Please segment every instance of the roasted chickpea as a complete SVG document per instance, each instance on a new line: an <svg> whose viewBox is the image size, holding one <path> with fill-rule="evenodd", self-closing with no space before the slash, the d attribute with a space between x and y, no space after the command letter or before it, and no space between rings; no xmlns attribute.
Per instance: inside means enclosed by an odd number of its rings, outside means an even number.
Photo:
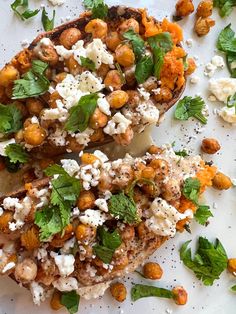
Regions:
<svg viewBox="0 0 236 314"><path fill-rule="evenodd" d="M65 30L60 34L59 41L61 45L62 45L67 49L71 49L72 46L80 39L81 39L81 33L79 29L75 28L70 28Z"/></svg>
<svg viewBox="0 0 236 314"><path fill-rule="evenodd" d="M133 18L130 18L122 22L120 26L119 27L119 32L122 34L131 29L136 33L139 33L140 30L138 21Z"/></svg>
<svg viewBox="0 0 236 314"><path fill-rule="evenodd" d="M101 64L101 65L97 70L96 72L98 77L101 77L103 79L105 78L110 69L110 68L108 64Z"/></svg>
<svg viewBox="0 0 236 314"><path fill-rule="evenodd" d="M129 98L128 101L128 106L131 108L135 108L140 104L141 100L140 94L137 91L133 90L127 90L126 93L127 93Z"/></svg>
<svg viewBox="0 0 236 314"><path fill-rule="evenodd" d="M176 4L176 16L180 17L184 17L190 15L194 10L194 5L192 1L193 0L178 0Z"/></svg>
<svg viewBox="0 0 236 314"><path fill-rule="evenodd" d="M131 226L127 225L124 230L121 231L121 235L122 241L127 242L132 241L134 239L135 235L135 230L133 226Z"/></svg>
<svg viewBox="0 0 236 314"><path fill-rule="evenodd" d="M108 121L108 119L107 115L106 115L100 111L97 107L92 115L89 120L89 125L92 129L96 129L105 127Z"/></svg>
<svg viewBox="0 0 236 314"><path fill-rule="evenodd" d="M89 22L88 23L85 27L85 32L87 33L91 33L93 38L100 38L102 39L106 37L107 35L107 29L108 31L107 23L100 19L94 19Z"/></svg>
<svg viewBox="0 0 236 314"><path fill-rule="evenodd" d="M126 83L130 88L134 87L135 86L137 82L135 76L135 66L133 65L130 67L128 67L124 68L124 72Z"/></svg>
<svg viewBox="0 0 236 314"><path fill-rule="evenodd" d="M23 117L26 118L28 115L28 111L26 105L19 101L14 101L14 103L15 107L16 107L20 110Z"/></svg>
<svg viewBox="0 0 236 314"><path fill-rule="evenodd" d="M127 256L122 253L122 255L116 258L115 259L114 266L113 270L115 271L119 270L123 270L129 263L129 260ZM114 257L116 254L117 253L114 253ZM119 248L118 249L119 251Z"/></svg>
<svg viewBox="0 0 236 314"><path fill-rule="evenodd" d="M106 97L108 102L109 102L111 108L118 109L122 107L127 103L129 98L128 94L124 91L120 90L116 90L118 91L114 91L111 93Z"/></svg>
<svg viewBox="0 0 236 314"><path fill-rule="evenodd" d="M112 295L118 302L122 302L126 299L127 293L126 287L125 287L123 283L117 283L119 282L112 284L110 288L110 291Z"/></svg>
<svg viewBox="0 0 236 314"><path fill-rule="evenodd" d="M153 180L155 177L155 172L153 168L149 166L145 167L142 171L142 175L141 173L142 178L147 179Z"/></svg>
<svg viewBox="0 0 236 314"><path fill-rule="evenodd" d="M62 98L58 92L59 91L55 91L51 94L50 94L49 98L48 103L51 109L52 108L57 108L57 100L61 100Z"/></svg>
<svg viewBox="0 0 236 314"><path fill-rule="evenodd" d="M148 150L148 153L153 154L160 154L162 151L162 149L155 145L151 145Z"/></svg>
<svg viewBox="0 0 236 314"><path fill-rule="evenodd" d="M139 239L141 239L145 238L148 232L148 228L146 226L144 221L142 221L137 227L137 232Z"/></svg>
<svg viewBox="0 0 236 314"><path fill-rule="evenodd" d="M115 55L117 62L121 65L125 67L129 67L133 65L135 61L135 56L133 50L126 44L122 44L117 47L115 51Z"/></svg>
<svg viewBox="0 0 236 314"><path fill-rule="evenodd" d="M90 208L94 208L95 204L94 205L95 199L95 195L90 191L82 191L80 194L79 199L78 197L77 205L80 210L83 211Z"/></svg>
<svg viewBox="0 0 236 314"><path fill-rule="evenodd" d="M116 175L114 181L113 179L113 184L115 184L119 187L125 187L133 180L134 176L134 172L131 166L127 164L122 164L119 168Z"/></svg>
<svg viewBox="0 0 236 314"><path fill-rule="evenodd" d="M160 102L166 102L170 101L173 97L172 91L167 87L163 87L165 86L162 87L158 90L159 91L154 93L154 97L155 101Z"/></svg>
<svg viewBox="0 0 236 314"><path fill-rule="evenodd" d="M150 262L149 262L145 264L143 268L143 273L145 277L149 279L156 280L161 278L163 274L163 270L162 269L158 263Z"/></svg>
<svg viewBox="0 0 236 314"><path fill-rule="evenodd" d="M53 45L42 45L40 50L35 52L38 57L43 61L49 63L50 66L55 66L58 62L59 61L59 57Z"/></svg>
<svg viewBox="0 0 236 314"><path fill-rule="evenodd" d="M209 18L205 18L199 17L196 22L194 28L195 31L198 36L203 36L209 33L211 26L212 28L215 24L215 21L213 19Z"/></svg>
<svg viewBox="0 0 236 314"><path fill-rule="evenodd" d="M126 146L130 144L134 136L134 134L133 130L131 126L128 126L125 132L120 134L114 135L113 136L113 140L114 138L115 142L119 144L119 145Z"/></svg>
<svg viewBox="0 0 236 314"><path fill-rule="evenodd" d="M206 18L212 15L213 5L213 1L211 0L205 0L201 1L198 5L196 14L199 18L200 17Z"/></svg>
<svg viewBox="0 0 236 314"><path fill-rule="evenodd" d="M84 67L81 66L75 59L73 55L72 55L67 59L65 61L66 67L68 68L70 73L75 76L82 73L84 71Z"/></svg>
<svg viewBox="0 0 236 314"><path fill-rule="evenodd" d="M168 162L162 159L154 159L150 162L149 166L150 166L155 169L155 182L159 183L160 182L164 180L168 175L169 173L169 167Z"/></svg>
<svg viewBox="0 0 236 314"><path fill-rule="evenodd" d="M230 178L224 174L218 171L213 179L212 184L213 182L213 187L219 190L226 190L232 187L232 182Z"/></svg>
<svg viewBox="0 0 236 314"><path fill-rule="evenodd" d="M116 51L114 50L118 47L117 46L121 44L121 40L119 36L118 32L114 32L116 31L112 32L109 32L106 38L106 44L108 48L112 51Z"/></svg>
<svg viewBox="0 0 236 314"><path fill-rule="evenodd" d="M68 151L79 153L80 152L83 150L84 146L80 144L77 142L75 137L68 136L67 139L67 143L68 141L67 147Z"/></svg>
<svg viewBox="0 0 236 314"><path fill-rule="evenodd" d="M55 235L50 243L51 246L54 247L59 248L63 247L63 246L67 240L68 240L73 236L74 232L73 233L73 228L72 224L68 224L63 230L63 232L58 233Z"/></svg>
<svg viewBox="0 0 236 314"><path fill-rule="evenodd" d="M150 77L142 84L145 90L149 91L147 92L152 92L152 90L157 89L158 85L157 84L157 78L153 76Z"/></svg>
<svg viewBox="0 0 236 314"><path fill-rule="evenodd" d="M169 180L164 183L163 182L162 190L162 194L165 200L170 201L178 199L181 197L181 191L180 186L178 180L174 179L175 178L170 178Z"/></svg>
<svg viewBox="0 0 236 314"><path fill-rule="evenodd" d="M10 231L9 228L9 224L13 219L13 212L9 211L4 211L2 215L0 217L0 231L4 233L8 233Z"/></svg>
<svg viewBox="0 0 236 314"><path fill-rule="evenodd" d="M68 74L67 72L63 72L56 74L53 79L53 81L57 83L57 84L62 82L66 77Z"/></svg>
<svg viewBox="0 0 236 314"><path fill-rule="evenodd" d="M119 72L116 70L110 70L107 74L104 80L105 87L108 89L113 88L115 90L120 90L123 84L122 79Z"/></svg>
<svg viewBox="0 0 236 314"><path fill-rule="evenodd" d="M197 66L193 58L188 58L187 61L188 67L187 65L187 70L185 72L186 75L190 75L196 70Z"/></svg>
<svg viewBox="0 0 236 314"><path fill-rule="evenodd" d="M40 247L39 233L37 228L34 226L32 226L32 227L23 233L22 233L20 238L21 240L21 245L27 249L25 250L32 250L36 249Z"/></svg>
<svg viewBox="0 0 236 314"><path fill-rule="evenodd" d="M6 87L14 81L19 78L19 73L17 69L13 66L9 64L8 63L0 72L0 85Z"/></svg>
<svg viewBox="0 0 236 314"><path fill-rule="evenodd" d="M221 147L219 143L216 139L212 138L206 138L204 139L203 139L202 143L201 148L204 153L210 154L214 154L218 151L219 151Z"/></svg>
<svg viewBox="0 0 236 314"><path fill-rule="evenodd" d="M172 290L174 296L174 300L177 305L185 305L187 303L188 295L186 290L181 286L176 286L178 287L174 287Z"/></svg>
<svg viewBox="0 0 236 314"><path fill-rule="evenodd" d="M62 295L60 291L56 290L54 290L50 303L51 308L54 310L58 310L62 308L64 306L61 303L61 295Z"/></svg>
<svg viewBox="0 0 236 314"><path fill-rule="evenodd" d="M236 276L236 258L230 258L229 260L228 258L228 263L227 268L229 272L235 276Z"/></svg>
<svg viewBox="0 0 236 314"><path fill-rule="evenodd" d="M30 98L26 100L26 106L30 115L34 115L39 116L39 115L43 109L44 107L43 102L36 98Z"/></svg>
<svg viewBox="0 0 236 314"><path fill-rule="evenodd" d="M76 228L75 232L76 238L77 240L82 242L84 241L88 242L90 240L94 239L96 235L96 229L89 226L83 224L79 224Z"/></svg>
<svg viewBox="0 0 236 314"><path fill-rule="evenodd" d="M28 283L36 278L37 272L37 266L35 262L31 259L29 258L25 258L22 262L18 263L15 268L15 277L18 282L24 283Z"/></svg>
<svg viewBox="0 0 236 314"><path fill-rule="evenodd" d="M35 146L37 146L42 144L46 137L46 131L40 125L36 123L33 123L29 125L24 129L24 134L23 132L25 142L30 145Z"/></svg>
<svg viewBox="0 0 236 314"><path fill-rule="evenodd" d="M94 132L90 137L90 141L93 142L103 141L105 136L103 130L103 128L99 128L99 129L94 130Z"/></svg>
<svg viewBox="0 0 236 314"><path fill-rule="evenodd" d="M108 171L101 171L99 183L98 187L99 191L105 192L107 190L111 190L112 188L112 180L110 176L107 172Z"/></svg>

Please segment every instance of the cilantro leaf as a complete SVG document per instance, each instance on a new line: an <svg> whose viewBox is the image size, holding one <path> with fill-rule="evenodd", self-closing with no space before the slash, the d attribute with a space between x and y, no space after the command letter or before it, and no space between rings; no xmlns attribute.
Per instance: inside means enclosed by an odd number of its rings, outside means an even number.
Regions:
<svg viewBox="0 0 236 314"><path fill-rule="evenodd" d="M88 69L92 71L95 71L96 67L95 69L95 63L90 59L86 57L80 56L81 64L82 66L87 68Z"/></svg>
<svg viewBox="0 0 236 314"><path fill-rule="evenodd" d="M97 244L93 246L93 250L95 255L99 257L105 264L109 264L111 262L114 252L115 251L104 246Z"/></svg>
<svg viewBox="0 0 236 314"><path fill-rule="evenodd" d="M199 205L198 209L197 210L194 215L195 219L197 220L199 224L204 225L205 225L208 220L209 217L213 217L213 215L211 211L209 209L210 207L206 205Z"/></svg>
<svg viewBox="0 0 236 314"><path fill-rule="evenodd" d="M227 53L226 56L227 64L230 74L231 72L231 77L236 78L236 52L235 54L233 53Z"/></svg>
<svg viewBox="0 0 236 314"><path fill-rule="evenodd" d="M28 162L29 158L29 156L28 154L20 144L14 144L14 143L6 146L5 151L6 155L9 159L10 162L15 164L19 162L20 163L24 163Z"/></svg>
<svg viewBox="0 0 236 314"><path fill-rule="evenodd" d="M234 37L235 33L231 28L231 24L229 24L221 31L218 37L217 44L217 48L221 51L225 52L229 52L236 53L236 38Z"/></svg>
<svg viewBox="0 0 236 314"><path fill-rule="evenodd" d="M235 115L236 113L236 93L233 95L228 97L227 102L227 107L229 108L233 108L234 106L235 110Z"/></svg>
<svg viewBox="0 0 236 314"><path fill-rule="evenodd" d="M69 292L63 292L61 296L61 300L60 300L62 305L64 305L70 314L74 314L77 313L79 305L80 300L80 296L75 292L77 291L71 291Z"/></svg>
<svg viewBox="0 0 236 314"><path fill-rule="evenodd" d="M4 105L0 104L0 132L3 133L12 133L18 131L22 126L22 115L20 110L13 104L8 105Z"/></svg>
<svg viewBox="0 0 236 314"><path fill-rule="evenodd" d="M140 217L138 216L137 211L136 205L132 199L124 194L125 193L121 192L118 194L112 195L108 202L108 205L109 211L114 217L124 221L126 223L130 224L140 222Z"/></svg>
<svg viewBox="0 0 236 314"><path fill-rule="evenodd" d="M200 188L201 185L199 179L189 177L191 178L188 178L184 181L183 190L182 189L183 194L186 198L190 200L196 204L198 204L198 200L199 196Z"/></svg>
<svg viewBox="0 0 236 314"><path fill-rule="evenodd" d="M145 51L145 42L139 34L135 33L133 29L129 29L128 31L123 34L123 37L131 42L133 49L135 55L137 60L138 60L141 58Z"/></svg>
<svg viewBox="0 0 236 314"><path fill-rule="evenodd" d="M230 288L230 289L232 292L236 292L236 285L235 285Z"/></svg>
<svg viewBox="0 0 236 314"><path fill-rule="evenodd" d="M48 167L44 170L44 173L48 176L52 176L57 174L68 175L68 174L64 169L64 168L59 165L55 164L53 165L52 165Z"/></svg>
<svg viewBox="0 0 236 314"><path fill-rule="evenodd" d="M108 7L104 2L103 0L84 0L83 3L83 4L87 10L88 9L92 11L92 17L93 19L98 18L103 19L107 16L108 12Z"/></svg>
<svg viewBox="0 0 236 314"><path fill-rule="evenodd" d="M69 131L74 132L78 131L83 132L88 126L90 116L92 115L95 110L97 105L98 95L95 93L87 95L81 97L77 105L73 106L69 111L69 117L65 125L65 129Z"/></svg>
<svg viewBox="0 0 236 314"><path fill-rule="evenodd" d="M193 98L190 96L186 96L181 100L179 101L176 107L174 115L176 119L181 120L187 120L191 117L194 117L199 120L202 124L206 124L207 122L207 118L202 114L202 110L203 110L205 104L203 100L200 96Z"/></svg>
<svg viewBox="0 0 236 314"><path fill-rule="evenodd" d="M136 284L132 287L131 292L131 297L132 301L136 301L141 298L150 297L154 297L152 296L166 298L170 299L173 298L173 294L170 290L153 286L137 284Z"/></svg>
<svg viewBox="0 0 236 314"><path fill-rule="evenodd" d="M23 75L23 78L14 81L13 94L12 99L21 99L29 97L33 97L38 96L43 94L48 90L50 83L48 79L44 76L44 71L48 68L48 64L42 61L38 60L33 60L32 63L32 68L28 72Z"/></svg>
<svg viewBox="0 0 236 314"><path fill-rule="evenodd" d="M175 154L178 156L184 157L189 156L189 155L185 149L179 151L175 151Z"/></svg>
<svg viewBox="0 0 236 314"><path fill-rule="evenodd" d="M154 64L151 56L143 56L140 60L136 65L135 70L135 77L139 85L146 81L149 76L152 75L153 69Z"/></svg>
<svg viewBox="0 0 236 314"><path fill-rule="evenodd" d="M225 17L230 15L232 11L234 6L236 6L236 1L234 0L214 0L213 3L214 7L218 8L219 9L219 13L221 17Z"/></svg>
<svg viewBox="0 0 236 314"><path fill-rule="evenodd" d="M55 14L55 10L53 10L53 15L51 19L48 17L48 13L46 11L44 6L43 8L41 17L41 21L43 25L43 27L45 31L49 31L53 29L54 27Z"/></svg>
<svg viewBox="0 0 236 314"><path fill-rule="evenodd" d="M20 17L23 21L28 19L36 15L37 15L40 10L38 9L37 9L33 11L29 9L28 8L28 0L15 0L11 5L12 10ZM20 12L19 10L18 8L20 8Z"/></svg>
<svg viewBox="0 0 236 314"><path fill-rule="evenodd" d="M199 237L198 243L198 247L195 255L192 260L191 253L191 249L188 248L188 246L191 241L187 241L187 242L183 244L180 250L180 259L183 261L184 265L193 271L198 279L203 281L204 285L209 286L213 285L214 281L219 278L220 274L227 268L227 262L228 258L224 248L218 239L216 239L215 244L211 243L205 238Z"/></svg>

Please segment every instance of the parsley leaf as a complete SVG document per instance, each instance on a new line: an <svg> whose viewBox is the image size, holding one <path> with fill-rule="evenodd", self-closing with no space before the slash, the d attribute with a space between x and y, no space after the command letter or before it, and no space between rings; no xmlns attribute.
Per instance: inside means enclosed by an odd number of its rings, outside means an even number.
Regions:
<svg viewBox="0 0 236 314"><path fill-rule="evenodd" d="M236 52L235 54L233 53L227 53L226 56L227 64L230 74L231 72L231 77L236 78Z"/></svg>
<svg viewBox="0 0 236 314"><path fill-rule="evenodd" d="M154 297L152 296L166 298L170 299L173 298L173 294L170 290L153 286L137 284L136 284L132 287L131 292L131 297L132 301L136 301L141 298L150 297Z"/></svg>
<svg viewBox="0 0 236 314"><path fill-rule="evenodd" d="M3 133L12 133L18 131L22 126L22 115L20 110L13 104L8 105L4 105L0 104L0 132Z"/></svg>
<svg viewBox="0 0 236 314"><path fill-rule="evenodd" d="M206 205L199 205L198 209L197 210L194 215L195 218L199 224L204 225L205 225L208 220L209 217L213 217L213 215L209 209L210 207Z"/></svg>
<svg viewBox="0 0 236 314"><path fill-rule="evenodd" d="M115 251L104 246L96 244L97 245L93 246L93 250L95 255L99 257L105 264L109 264L111 262L114 252Z"/></svg>
<svg viewBox="0 0 236 314"><path fill-rule="evenodd" d="M178 156L184 157L189 156L189 155L185 149L179 151L175 151L175 154Z"/></svg>
<svg viewBox="0 0 236 314"><path fill-rule="evenodd" d="M87 95L81 97L77 105L73 106L69 111L69 117L65 125L65 129L69 131L74 132L78 131L83 132L88 126L90 116L92 115L96 108L97 104L98 96L95 92L91 94Z"/></svg>
<svg viewBox="0 0 236 314"><path fill-rule="evenodd" d="M200 96L193 98L190 96L186 96L181 100L179 101L176 107L174 115L176 119L181 120L187 120L191 117L194 117L199 120L202 124L206 124L207 122L207 118L202 114L202 110L203 110L205 104L203 100Z"/></svg>
<svg viewBox="0 0 236 314"><path fill-rule="evenodd" d="M36 15L37 15L40 10L38 9L37 9L33 11L29 9L28 8L28 0L15 0L11 5L12 10L20 17L23 21L28 19ZM22 9L19 11L18 7Z"/></svg>
<svg viewBox="0 0 236 314"><path fill-rule="evenodd" d="M43 27L45 31L49 31L53 29L54 27L55 14L55 10L53 10L53 15L51 19L49 19L48 14L45 9L45 7L43 7L41 18L41 21L43 25Z"/></svg>
<svg viewBox="0 0 236 314"><path fill-rule="evenodd" d="M236 6L236 0L215 0L213 1L214 7L220 8L219 9L219 13L221 17L225 17L230 15L232 11L234 6Z"/></svg>
<svg viewBox="0 0 236 314"><path fill-rule="evenodd" d="M14 81L13 94L12 99L21 99L29 97L33 97L38 96L43 94L48 90L50 83L48 79L44 76L44 71L48 68L48 64L42 61L38 60L33 60L32 62L32 66L31 70L24 74L22 78Z"/></svg>
<svg viewBox="0 0 236 314"><path fill-rule="evenodd" d="M201 186L199 179L195 178L187 178L184 182L183 190L182 191L184 196L188 199L192 201L196 204L198 203L199 194L200 190L200 186Z"/></svg>
<svg viewBox="0 0 236 314"><path fill-rule="evenodd" d="M235 285L230 288L230 289L232 292L236 292L236 285Z"/></svg>
<svg viewBox="0 0 236 314"><path fill-rule="evenodd" d="M227 52L236 53L236 38L234 37L235 33L231 28L231 24L229 24L221 31L218 37L217 43L217 47L220 51Z"/></svg>
<svg viewBox="0 0 236 314"><path fill-rule="evenodd" d="M88 69L92 71L95 71L96 67L95 68L95 63L90 59L86 57L80 56L81 64L82 66L87 68Z"/></svg>
<svg viewBox="0 0 236 314"><path fill-rule="evenodd" d="M139 85L146 81L149 76L152 75L153 71L153 65L154 67L153 61L151 56L143 56L140 60L136 65L135 70L135 77Z"/></svg>
<svg viewBox="0 0 236 314"><path fill-rule="evenodd" d="M220 274L227 268L227 262L228 258L224 248L221 243L217 238L214 245L205 238L199 237L198 243L198 247L195 255L192 260L191 253L191 249L188 248L188 246L191 241L187 241L187 242L183 244L180 250L180 259L183 261L184 265L193 271L198 279L202 281L206 286L211 286L216 279L219 279Z"/></svg>
<svg viewBox="0 0 236 314"><path fill-rule="evenodd" d="M235 115L236 113L236 93L233 95L228 97L227 102L227 107L232 108L234 107L235 109Z"/></svg>
<svg viewBox="0 0 236 314"><path fill-rule="evenodd" d="M63 292L61 296L61 300L60 300L62 305L64 305L70 314L74 314L78 312L79 303L80 301L80 296L75 292L77 291L71 291L69 292Z"/></svg>
<svg viewBox="0 0 236 314"><path fill-rule="evenodd" d="M106 18L106 17L108 13L108 7L104 2L103 0L84 0L83 3L83 4L87 10L88 9L92 11L92 17L93 19L98 18L102 19Z"/></svg>
<svg viewBox="0 0 236 314"><path fill-rule="evenodd" d="M29 156L28 154L20 144L14 144L14 143L6 146L5 151L6 155L9 159L10 162L15 164L19 162L20 163L24 163L28 162L29 158Z"/></svg>
<svg viewBox="0 0 236 314"><path fill-rule="evenodd" d="M127 196L122 192L118 194L112 195L108 202L108 205L109 211L114 217L124 221L126 223L130 224L140 222L140 218L137 213L137 210L135 202L129 197Z"/></svg>
<svg viewBox="0 0 236 314"><path fill-rule="evenodd" d="M133 29L131 29L129 30L123 34L123 37L131 42L133 49L135 55L137 60L139 60L142 56L145 51L145 42L141 37L139 34L135 33Z"/></svg>

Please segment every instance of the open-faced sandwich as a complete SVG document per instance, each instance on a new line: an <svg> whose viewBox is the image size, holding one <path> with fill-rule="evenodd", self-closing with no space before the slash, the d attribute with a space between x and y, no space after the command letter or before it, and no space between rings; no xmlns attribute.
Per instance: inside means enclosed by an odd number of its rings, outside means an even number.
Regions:
<svg viewBox="0 0 236 314"><path fill-rule="evenodd" d="M16 55L0 72L0 131L2 135L2 141L0 145L0 154L9 157L12 150L22 149L29 152L34 156L58 155L65 152L78 152L88 146L92 147L97 143L102 144L112 140L116 141L120 145L129 145L135 133L142 132L147 125L158 123L160 116L172 106L179 98L185 87L185 78L194 68L192 62L188 62L186 53L180 45L183 38L181 27L164 19L161 23L148 16L146 10L116 6L108 9L104 14L98 13L85 12L77 19L38 36L29 47ZM7 149L8 144L18 144Z"/></svg>
<svg viewBox="0 0 236 314"><path fill-rule="evenodd" d="M97 150L93 153L80 153L80 162L70 159L61 160L61 165L52 165L45 170L45 178L26 184L25 187L1 198L0 232L1 236L1 254L0 273L9 275L23 286L30 289L35 303L39 304L54 289L59 293L74 291L84 298L99 297L108 288L110 281L136 269L149 256L167 240L175 235L176 230L183 231L188 225L194 214L198 209L198 197L211 184L216 172L216 167L208 165L198 156L181 156L175 153L171 146L157 147L153 145L143 157L134 158L129 155L122 159L109 161L106 155Z"/></svg>

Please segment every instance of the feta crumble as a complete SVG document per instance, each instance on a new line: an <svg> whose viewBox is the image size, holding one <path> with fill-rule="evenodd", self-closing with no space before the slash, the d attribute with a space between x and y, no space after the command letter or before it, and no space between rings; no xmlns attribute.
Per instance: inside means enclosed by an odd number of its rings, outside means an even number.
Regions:
<svg viewBox="0 0 236 314"><path fill-rule="evenodd" d="M104 132L112 136L112 135L125 133L127 129L131 123L131 121L127 119L124 115L119 112L118 112L111 118L113 119L109 120L107 125L104 129Z"/></svg>
<svg viewBox="0 0 236 314"><path fill-rule="evenodd" d="M221 109L220 109L218 113L221 118L225 121L229 123L234 124L236 123L236 118L235 107L229 107L225 106Z"/></svg>
<svg viewBox="0 0 236 314"><path fill-rule="evenodd" d="M94 203L95 203L95 204L101 211L108 212L108 205L106 199L99 198L97 199L96 199Z"/></svg>
<svg viewBox="0 0 236 314"><path fill-rule="evenodd" d="M56 280L52 283L54 287L55 288L60 291L65 292L73 291L78 289L78 282L75 278L71 277L66 278L60 277L60 278Z"/></svg>
<svg viewBox="0 0 236 314"><path fill-rule="evenodd" d="M70 159L62 159L61 162L63 168L70 176L74 176L80 169L80 167L76 160Z"/></svg>
<svg viewBox="0 0 236 314"><path fill-rule="evenodd" d="M73 255L72 254L64 255L59 255L53 252L51 252L51 256L53 257L58 268L61 276L64 277L68 277L74 270L74 265L75 259Z"/></svg>
<svg viewBox="0 0 236 314"><path fill-rule="evenodd" d="M99 210L88 209L84 211L84 215L80 217L80 221L85 224L93 227L97 227L104 224L103 223L106 221L106 216Z"/></svg>
<svg viewBox="0 0 236 314"><path fill-rule="evenodd" d="M83 298L87 300L93 299L94 298L98 298L104 295L105 291L109 288L111 282L110 281L108 282L101 283L91 286L78 288L77 291L78 294Z"/></svg>
<svg viewBox="0 0 236 314"><path fill-rule="evenodd" d="M45 291L43 287L39 284L36 282L34 281L30 283L30 289L33 299L34 304L38 305L46 299Z"/></svg>
<svg viewBox="0 0 236 314"><path fill-rule="evenodd" d="M86 130L80 133L77 133L75 136L76 141L81 145L87 146L90 141L90 137L94 132L94 130L90 128L87 128Z"/></svg>
<svg viewBox="0 0 236 314"><path fill-rule="evenodd" d="M236 92L236 79L234 78L222 78L218 79L211 79L209 82L209 89L212 94L220 101L227 103L228 97L234 95Z"/></svg>
<svg viewBox="0 0 236 314"><path fill-rule="evenodd" d="M113 56L106 50L106 46L102 41L100 38L95 38L92 42L87 45L86 50L86 54L88 58L92 60L95 64L97 70L101 65L102 63L110 65L113 64L114 60Z"/></svg>

